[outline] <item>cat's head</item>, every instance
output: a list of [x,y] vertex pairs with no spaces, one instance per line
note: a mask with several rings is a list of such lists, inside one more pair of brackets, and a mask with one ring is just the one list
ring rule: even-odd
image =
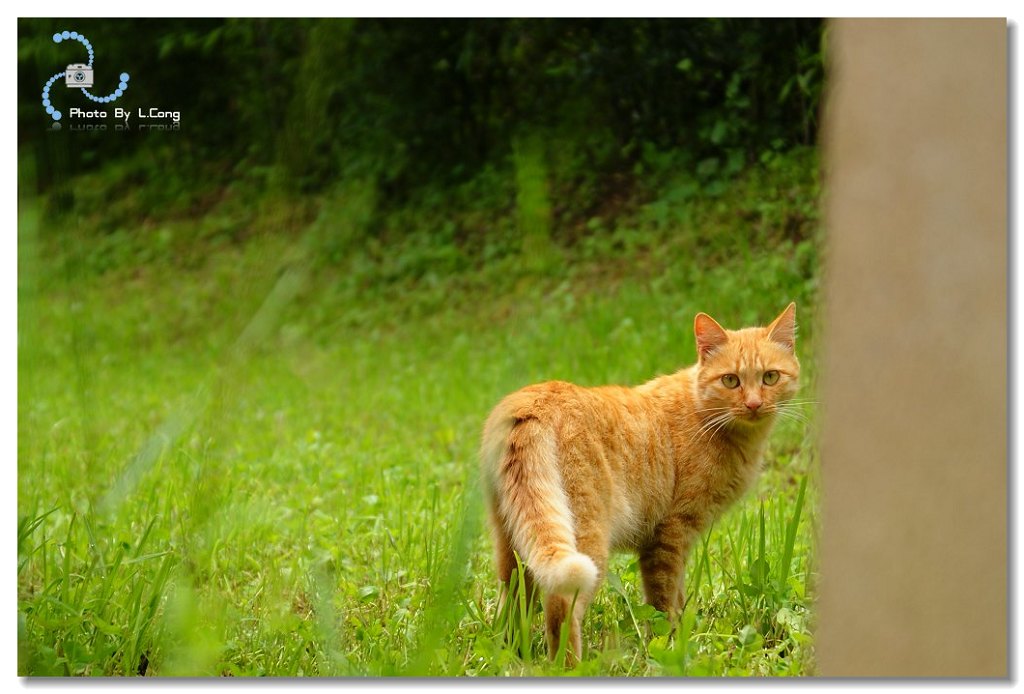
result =
[[787,403],[798,391],[800,366],[795,353],[795,303],[791,303],[768,327],[756,327],[733,331],[724,329],[706,313],[697,314],[694,325],[698,354],[697,384],[698,406],[706,417],[718,419],[725,425],[735,423],[746,426],[757,426],[772,421],[778,414],[787,412]]

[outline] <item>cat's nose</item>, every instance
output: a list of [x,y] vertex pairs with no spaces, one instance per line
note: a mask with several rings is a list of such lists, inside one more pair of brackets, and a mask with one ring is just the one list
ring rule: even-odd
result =
[[763,403],[759,400],[753,400],[751,401],[746,401],[746,407],[752,412],[756,412]]

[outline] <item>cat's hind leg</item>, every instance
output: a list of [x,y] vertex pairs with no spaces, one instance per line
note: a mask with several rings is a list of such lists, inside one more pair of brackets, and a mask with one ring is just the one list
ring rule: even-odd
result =
[[562,636],[563,624],[567,624],[566,664],[578,663],[582,657],[582,641],[581,630],[583,617],[606,573],[609,551],[606,535],[597,529],[583,527],[578,530],[576,541],[578,551],[590,557],[598,571],[597,578],[592,588],[579,592],[573,596],[557,595],[548,595],[545,601],[546,636],[549,649],[549,656],[554,660],[557,656]]
[[[517,571],[517,561],[511,542],[511,537],[501,522],[497,509],[492,505],[490,512],[490,522],[495,550],[495,563],[498,576],[501,586],[498,608],[500,614],[505,610],[505,602],[508,598],[513,587],[513,576]],[[531,606],[537,598],[537,592],[534,578],[529,568],[524,566],[523,576],[524,582],[524,588],[527,598],[527,605]]]
[[659,524],[652,540],[640,553],[639,562],[646,600],[657,609],[675,618],[684,606],[685,591],[684,584],[686,559],[692,546],[699,537],[699,520],[686,512],[671,515]]
[[569,653],[574,654],[577,661],[581,656],[581,642],[579,626],[575,618],[569,618],[569,614],[572,607],[573,597],[555,594],[545,596],[544,607],[546,640],[548,644],[550,658],[555,660],[561,643],[563,625],[567,625],[568,629],[566,636],[567,663],[571,660]]

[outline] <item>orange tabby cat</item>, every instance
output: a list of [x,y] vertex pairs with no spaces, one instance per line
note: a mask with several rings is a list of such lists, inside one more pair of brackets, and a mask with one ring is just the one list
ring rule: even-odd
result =
[[[767,438],[777,415],[797,391],[800,366],[795,354],[795,304],[791,304],[768,326],[729,331],[702,312],[694,320],[699,363],[674,374],[660,377],[634,388],[615,386],[588,388],[555,381],[529,386],[506,397],[492,412],[484,427],[481,457],[484,488],[488,496],[499,578],[507,585],[515,565],[514,551],[525,561],[529,583],[537,582],[545,596],[546,631],[551,655],[556,651],[562,622],[569,618],[569,643],[577,659],[581,656],[580,621],[606,570],[611,550],[637,551],[646,598],[655,608],[675,615],[683,605],[684,561],[701,532],[749,487],[758,472]],[[575,609],[568,615],[575,595]]]

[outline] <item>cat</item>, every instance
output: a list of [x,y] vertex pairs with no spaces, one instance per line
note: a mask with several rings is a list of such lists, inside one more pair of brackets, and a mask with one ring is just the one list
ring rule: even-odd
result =
[[743,494],[757,476],[771,427],[798,390],[800,366],[795,353],[795,303],[791,303],[769,326],[727,331],[705,312],[695,315],[697,364],[636,387],[608,386],[588,388],[557,380],[528,386],[505,397],[490,414],[484,426],[480,456],[482,477],[496,552],[497,571],[506,595],[518,553],[525,566],[528,592],[535,583],[543,593],[547,643],[551,657],[555,657],[563,622],[569,620],[568,645],[577,661],[582,655],[580,622],[604,575],[611,551],[637,552],[646,601],[675,619],[684,604],[684,565],[689,550],[709,524]]

